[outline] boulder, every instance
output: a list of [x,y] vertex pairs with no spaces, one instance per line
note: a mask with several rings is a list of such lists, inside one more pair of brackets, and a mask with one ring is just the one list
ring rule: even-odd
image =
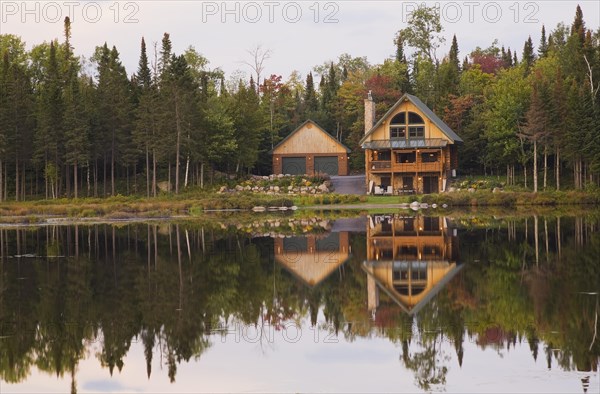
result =
[[494,187],[492,191],[492,193],[498,193],[502,191],[500,188],[496,187]]
[[318,190],[323,193],[329,193],[329,190],[327,185],[325,184],[327,183],[324,183],[318,186]]
[[449,187],[448,190],[449,193],[454,192],[455,192],[458,190],[454,187]]
[[470,193],[474,193],[475,191],[475,189],[473,188],[469,188],[468,191]]
[[257,212],[265,212],[266,210],[266,208],[262,206],[256,206],[252,208],[252,211]]
[[223,193],[227,191],[227,187],[225,186],[221,186],[218,192],[219,193]]
[[157,183],[157,187],[158,187],[160,191],[167,191],[165,192],[171,191],[171,186],[169,182],[165,181],[162,181]]
[[425,209],[429,208],[429,205],[426,203],[422,203],[418,206],[420,207],[418,208]]
[[439,206],[435,203],[434,202],[431,206],[431,208],[435,209],[436,208]]

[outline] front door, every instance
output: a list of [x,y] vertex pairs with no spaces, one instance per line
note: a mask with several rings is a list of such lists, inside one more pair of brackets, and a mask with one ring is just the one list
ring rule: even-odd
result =
[[423,179],[423,192],[426,194],[434,193],[438,193],[439,191],[439,177],[437,176],[424,176]]
[[414,191],[413,177],[411,176],[403,176],[402,179],[402,189],[403,193],[413,193]]

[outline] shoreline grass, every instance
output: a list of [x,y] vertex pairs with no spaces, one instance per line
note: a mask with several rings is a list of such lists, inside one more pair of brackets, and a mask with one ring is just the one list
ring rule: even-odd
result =
[[370,211],[376,209],[393,209],[400,208],[414,201],[441,206],[445,204],[450,208],[497,207],[513,209],[520,207],[551,207],[568,206],[593,207],[600,206],[600,192],[572,191],[531,192],[505,191],[494,193],[488,190],[471,192],[463,191],[458,192],[422,195],[394,196],[366,196],[329,194],[317,195],[271,195],[256,193],[236,193],[228,194],[204,193],[180,195],[165,195],[154,198],[143,198],[132,196],[119,196],[104,198],[60,199],[55,200],[7,201],[0,203],[0,223],[36,223],[48,218],[65,218],[74,219],[99,218],[115,220],[133,218],[167,218],[177,216],[200,216],[208,214],[208,211],[222,211],[227,210],[250,211],[254,206],[275,207],[290,207],[294,205],[311,210],[317,209],[336,210],[347,208]]

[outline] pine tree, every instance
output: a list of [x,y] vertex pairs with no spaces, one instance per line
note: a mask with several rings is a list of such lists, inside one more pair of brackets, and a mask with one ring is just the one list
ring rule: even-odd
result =
[[44,164],[43,169],[45,184],[45,195],[47,199],[49,197],[56,198],[58,193],[59,147],[62,143],[62,137],[64,108],[63,89],[57,56],[57,43],[51,40],[45,64],[44,73],[39,95],[37,114],[37,126],[34,138],[34,149],[36,158]]
[[585,23],[583,19],[583,13],[580,6],[577,4],[576,10],[576,14],[571,29],[571,35],[576,35],[579,39],[580,43],[583,45],[585,38],[585,31],[586,33]]
[[542,26],[540,44],[538,48],[538,54],[540,58],[542,58],[546,56],[548,51],[548,43],[546,37],[545,25]]
[[315,113],[318,109],[318,102],[314,86],[312,71],[308,73],[306,80],[306,84],[305,88],[304,97],[305,112],[308,117]]
[[[64,100],[65,106],[64,119],[65,149],[65,164],[73,166],[73,175],[74,197],[78,199],[78,169],[81,163],[87,162],[89,153],[89,123],[83,105],[77,73],[78,63],[73,54],[73,50],[70,44],[71,30],[70,18],[66,17],[64,25],[65,35],[64,51],[65,55],[65,77]],[[66,179],[68,192],[70,189],[69,185],[70,180]]]
[[535,60],[534,48],[532,42],[531,37],[530,35],[527,41],[526,41],[524,46],[522,58],[525,65],[525,75],[528,75]]
[[[150,161],[150,152],[154,152],[153,143],[153,136],[156,132],[157,124],[156,113],[155,109],[156,105],[156,91],[152,81],[152,76],[149,67],[144,37],[142,39],[140,56],[136,78],[138,93],[138,103],[135,111],[136,117],[136,121],[133,133],[133,140],[138,149],[144,153],[146,171],[146,188],[147,196],[150,197],[151,193],[151,185],[150,176],[151,172]],[[155,182],[152,182],[152,191],[155,191]],[[151,178],[155,181],[155,175]]]
[[459,52],[457,40],[456,35],[453,35],[452,43],[451,46],[449,54],[449,60],[450,62],[457,71],[460,71],[459,56]]

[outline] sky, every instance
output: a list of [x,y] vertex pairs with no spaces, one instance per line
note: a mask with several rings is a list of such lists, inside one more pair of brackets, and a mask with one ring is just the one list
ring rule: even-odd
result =
[[[105,43],[117,47],[129,74],[136,72],[141,40],[144,36],[149,49],[149,56],[153,56],[153,42],[159,46],[164,32],[170,33],[174,53],[181,53],[191,45],[209,60],[209,68],[221,68],[228,76],[251,75],[252,69],[244,63],[252,60],[248,51],[258,46],[272,53],[265,62],[263,75],[278,74],[286,78],[296,69],[303,78],[315,66],[334,60],[344,53],[357,57],[366,56],[370,64],[378,64],[394,55],[393,39],[397,31],[405,27],[410,13],[422,1],[355,1],[349,0],[327,1],[280,1],[276,0],[256,1],[164,1],[150,0],[128,1],[90,1],[68,0],[44,1],[0,0],[0,33],[20,35],[28,47],[55,38],[62,40],[63,20],[66,15],[72,19],[72,41],[76,54],[89,58],[96,47]],[[439,5],[446,42],[437,52],[440,59],[449,49],[453,33],[457,36],[461,58],[477,47],[488,48],[496,38],[499,44],[518,50],[519,58],[525,41],[530,34],[535,46],[539,41],[542,23],[549,32],[560,22],[572,24],[577,3],[582,7],[586,26],[597,30],[600,25],[600,0],[564,1],[466,1],[425,2],[428,6]]]

